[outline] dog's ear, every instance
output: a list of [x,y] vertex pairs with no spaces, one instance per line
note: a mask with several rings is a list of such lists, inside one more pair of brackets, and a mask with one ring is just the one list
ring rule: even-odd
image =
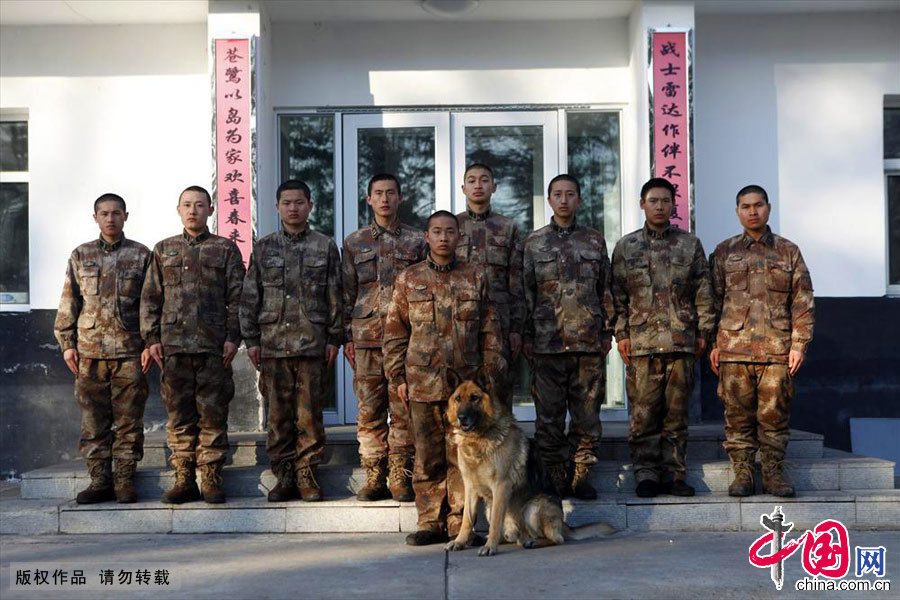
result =
[[491,383],[491,379],[485,367],[481,366],[478,370],[476,374],[476,383],[482,390],[491,395],[493,395],[493,392]]
[[448,367],[446,370],[446,379],[450,392],[451,396],[458,387],[462,381],[458,373],[453,369]]

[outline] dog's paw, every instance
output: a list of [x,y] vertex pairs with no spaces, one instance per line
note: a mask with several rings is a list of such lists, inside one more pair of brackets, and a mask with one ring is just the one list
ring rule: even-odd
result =
[[460,551],[466,549],[468,546],[468,544],[454,540],[453,540],[445,545],[445,550],[450,551]]
[[537,541],[531,538],[527,538],[523,543],[522,546],[524,549],[532,549],[537,547],[538,546]]
[[493,556],[497,554],[498,550],[497,546],[486,545],[480,549],[478,555],[482,557],[487,556]]

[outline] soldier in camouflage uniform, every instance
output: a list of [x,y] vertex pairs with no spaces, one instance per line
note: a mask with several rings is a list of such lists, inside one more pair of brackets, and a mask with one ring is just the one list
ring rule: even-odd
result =
[[313,206],[309,187],[303,181],[287,180],[278,187],[276,205],[283,228],[259,240],[255,246],[243,288],[240,313],[241,329],[250,360],[260,372],[259,387],[268,407],[267,453],[278,484],[267,494],[270,502],[289,501],[299,496],[306,501],[318,501],[323,497],[315,475],[325,448],[325,432],[322,415],[327,390],[326,377],[337,356],[342,334],[340,260],[336,244],[330,237],[310,229],[307,218]]
[[670,224],[674,203],[675,188],[667,179],[655,178],[645,183],[641,191],[640,204],[645,213],[645,226],[623,237],[616,245],[612,261],[612,287],[616,310],[615,332],[619,351],[627,367],[627,391],[631,409],[630,446],[637,496],[652,497],[661,492],[681,496],[694,496],[694,488],[686,483],[686,453],[688,430],[688,403],[693,389],[695,357],[702,357],[713,330],[715,316],[707,260],[701,243],[697,237]]
[[[87,462],[92,483],[75,498],[80,505],[115,500],[121,503],[136,502],[134,478],[137,463],[143,456],[143,414],[148,392],[145,375],[151,364],[142,353],[143,345],[139,325],[139,303],[144,274],[151,255],[148,247],[124,238],[123,227],[128,217],[125,201],[117,194],[104,194],[94,202],[94,219],[100,229],[100,238],[78,246],[71,254],[54,328],[65,362],[76,377],[75,393],[82,410],[80,449]],[[115,475],[111,469],[115,457]]]
[[514,385],[512,378],[515,371],[514,365],[522,346],[522,329],[525,315],[524,294],[522,287],[522,246],[517,221],[492,211],[491,198],[497,187],[492,170],[487,165],[476,163],[466,168],[462,188],[467,204],[467,211],[456,215],[460,223],[460,240],[456,252],[457,262],[477,264],[486,274],[490,285],[490,299],[494,304],[501,322],[504,356],[509,366],[507,373],[510,377],[499,386],[501,399],[508,407],[512,408]]
[[166,432],[177,482],[161,499],[168,503],[181,503],[200,499],[194,468],[201,470],[203,499],[209,503],[224,503],[222,470],[228,451],[227,426],[228,406],[234,394],[231,364],[240,342],[238,311],[244,268],[239,248],[228,239],[211,234],[205,226],[214,209],[208,192],[200,186],[191,186],[180,194],[177,210],[184,227],[182,234],[165,239],[155,246],[141,295],[141,333],[152,357],[162,369],[161,392],[168,416]]
[[725,448],[732,462],[735,478],[728,490],[731,496],[747,496],[754,493],[755,455],[759,451],[764,491],[777,496],[794,496],[795,489],[783,476],[783,466],[789,435],[789,404],[793,395],[792,378],[800,367],[813,334],[814,318],[814,297],[810,275],[798,247],[783,237],[773,234],[767,224],[770,210],[767,193],[760,186],[750,185],[738,191],[736,212],[745,232],[721,242],[712,255],[712,280],[717,303],[718,329],[710,359],[713,369],[719,376],[718,393],[725,406],[726,432]]
[[458,534],[462,516],[464,492],[447,415],[447,401],[453,390],[449,389],[446,373],[448,368],[455,370],[462,379],[475,379],[480,367],[496,382],[503,374],[505,367],[500,341],[501,329],[494,305],[490,302],[487,278],[480,269],[455,261],[455,251],[459,237],[457,219],[448,211],[438,211],[429,218],[426,238],[430,251],[426,260],[408,268],[397,278],[385,326],[383,342],[385,371],[391,384],[396,386],[401,400],[409,403],[411,423],[415,442],[415,462],[413,480],[418,516],[418,531],[406,537],[406,544],[423,545],[444,542]]
[[[552,179],[548,191],[549,202],[554,213],[550,224],[531,234],[524,243],[524,289],[528,313],[525,323],[524,353],[532,362],[532,393],[536,410],[535,442],[551,483],[561,497],[571,493],[576,497],[586,499],[596,498],[596,490],[591,486],[589,476],[601,440],[600,406],[605,395],[605,357],[611,346],[613,306],[610,290],[610,267],[605,241],[601,233],[576,223],[576,211],[580,201],[580,185],[574,177],[563,174]],[[566,444],[565,425],[567,407],[572,418]],[[567,464],[570,459],[575,463],[571,480],[567,474]]]
[[399,221],[398,211],[402,196],[399,182],[393,175],[379,174],[369,181],[367,201],[374,214],[373,222],[344,239],[342,259],[344,313],[344,352],[354,372],[354,389],[358,403],[357,426],[361,464],[366,469],[367,481],[356,497],[364,501],[381,500],[391,495],[395,500],[408,502],[414,498],[410,479],[414,447],[410,432],[408,408],[398,397],[396,387],[390,385],[384,373],[382,345],[383,325],[391,300],[395,278],[408,266],[425,259],[425,240],[422,232]]

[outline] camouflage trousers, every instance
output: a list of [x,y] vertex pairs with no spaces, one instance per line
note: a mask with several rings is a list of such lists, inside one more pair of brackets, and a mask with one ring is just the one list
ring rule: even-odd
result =
[[626,372],[626,388],[631,410],[629,444],[636,483],[646,480],[669,482],[676,480],[684,480],[686,476],[686,452],[688,433],[688,406],[694,383],[694,356],[686,352],[657,355],[632,357]]
[[789,404],[793,394],[793,385],[788,365],[776,363],[721,362],[720,366],[718,394],[725,407],[725,449],[732,460],[755,460],[755,452],[759,449],[765,460],[780,461],[784,459],[789,438]]
[[78,363],[78,373],[75,386],[75,394],[81,409],[81,427],[80,450],[85,459],[103,459],[112,457],[119,459],[140,461],[143,456],[143,444],[144,440],[143,417],[148,391],[146,378],[141,369],[139,357],[121,359],[103,359],[81,358]]
[[464,504],[464,487],[457,460],[457,448],[450,435],[451,429],[447,416],[447,402],[424,402],[410,401],[410,416],[415,445],[415,461],[412,479],[418,516],[418,529],[445,532],[452,538],[459,532]]
[[227,423],[229,404],[235,394],[231,367],[224,367],[222,355],[209,353],[180,353],[165,356],[161,382],[161,393],[167,413],[167,443],[171,451],[170,461],[188,460],[200,465],[225,461],[228,451]]
[[[389,454],[399,454],[412,455],[414,451],[413,441],[409,430],[409,411],[397,394],[396,388],[388,383],[383,370],[383,354],[381,348],[357,348],[355,357],[356,365],[353,382],[358,404],[357,432],[360,456],[364,458],[384,457]],[[387,423],[390,414],[390,425]]]
[[267,404],[267,454],[273,468],[285,460],[294,462],[297,467],[318,465],[322,460],[325,444],[325,430],[323,420],[323,409],[327,390],[326,379],[326,362],[323,358],[290,357],[286,358],[262,358],[258,387]]
[[[535,442],[542,460],[545,465],[564,464],[571,458],[574,462],[591,464],[596,462],[602,431],[600,420],[600,407],[605,395],[605,378],[606,360],[600,353],[562,353],[554,355],[534,353],[531,390],[536,409]],[[565,432],[566,409],[571,416],[568,434],[568,445]]]

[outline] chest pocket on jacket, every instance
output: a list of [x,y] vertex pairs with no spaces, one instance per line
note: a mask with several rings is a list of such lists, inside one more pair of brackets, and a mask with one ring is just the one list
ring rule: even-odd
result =
[[767,271],[767,287],[771,290],[781,292],[790,292],[792,276],[789,265],[781,263],[769,264]]
[[539,282],[559,279],[559,271],[558,258],[556,254],[551,252],[545,252],[541,253],[536,253],[534,258],[535,278]]
[[496,239],[491,239],[486,249],[486,259],[489,264],[502,267],[507,267],[509,264],[509,248],[502,240]]
[[691,282],[690,272],[693,261],[691,256],[676,253],[671,256],[671,271],[673,283],[677,286],[688,286]]
[[327,277],[327,259],[325,255],[316,253],[317,254],[304,254],[303,261],[304,279],[308,282],[315,285],[325,285]]
[[79,270],[79,281],[81,289],[83,295],[97,295],[99,291],[100,266],[82,266]]
[[143,278],[143,272],[136,269],[129,269],[121,272],[119,276],[118,286],[120,295],[130,297],[139,297],[141,293]]
[[724,266],[725,272],[725,283],[726,291],[735,290],[746,290],[748,286],[748,268],[747,261],[740,257],[733,259],[729,257]]
[[425,323],[434,322],[434,303],[433,292],[426,290],[413,290],[408,292],[407,297],[409,312],[409,319],[410,323]]
[[404,268],[420,261],[422,256],[413,248],[397,248],[394,253],[394,258],[398,272]]
[[163,281],[164,285],[169,286],[180,285],[182,277],[182,258],[178,251],[167,251],[163,257],[162,263],[163,277]]
[[593,250],[582,250],[580,254],[582,262],[581,263],[581,275],[583,278],[594,279],[598,279],[601,273],[602,255],[599,251]]
[[631,289],[649,287],[651,284],[651,280],[649,266],[649,258],[643,255],[639,255],[631,258],[626,258],[626,277],[627,287]]
[[268,255],[263,257],[261,262],[262,282],[262,286],[272,286],[283,287],[284,279],[284,261],[283,257],[276,255]]
[[373,250],[358,253],[353,259],[357,273],[358,283],[361,285],[377,280],[377,253]]

